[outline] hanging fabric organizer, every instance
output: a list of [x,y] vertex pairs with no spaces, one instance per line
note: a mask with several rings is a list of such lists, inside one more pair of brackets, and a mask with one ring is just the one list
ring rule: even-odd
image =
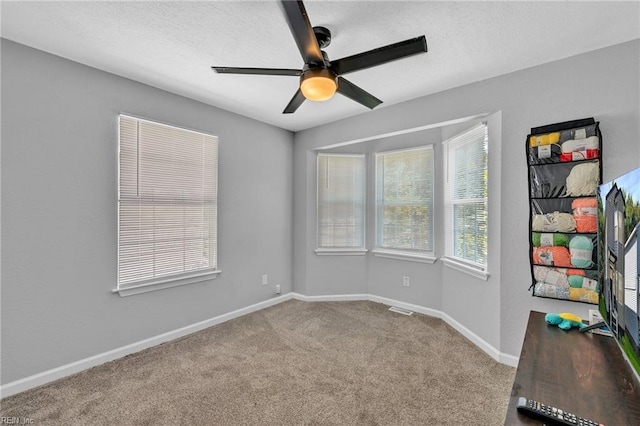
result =
[[529,289],[533,296],[561,299],[594,304],[598,304],[597,203],[596,192],[602,180],[601,156],[602,152],[602,137],[598,123],[592,118],[588,118],[533,128],[526,141],[526,150],[529,178],[530,217],[529,228],[531,272],[532,282]]

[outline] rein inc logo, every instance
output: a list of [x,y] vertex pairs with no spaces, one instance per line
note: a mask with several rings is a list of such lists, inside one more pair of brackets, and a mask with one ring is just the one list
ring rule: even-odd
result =
[[0,425],[30,425],[34,424],[34,419],[32,419],[28,417],[15,417],[3,416],[1,417],[0,418]]

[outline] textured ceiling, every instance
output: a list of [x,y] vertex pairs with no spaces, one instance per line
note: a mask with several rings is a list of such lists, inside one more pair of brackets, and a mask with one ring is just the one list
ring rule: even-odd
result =
[[[302,60],[276,0],[252,2],[235,1],[158,2],[1,2],[2,37],[88,65],[294,131],[368,112],[366,108],[338,94],[326,102],[306,102],[292,115],[281,114],[298,86],[297,77],[215,74],[210,66],[301,68]],[[325,49],[331,59],[336,59],[424,34],[430,52],[347,75],[348,79],[385,102],[379,108],[421,96],[634,39],[640,38],[640,2],[543,2],[309,1],[305,5],[312,25],[326,25],[333,33],[332,44]]]

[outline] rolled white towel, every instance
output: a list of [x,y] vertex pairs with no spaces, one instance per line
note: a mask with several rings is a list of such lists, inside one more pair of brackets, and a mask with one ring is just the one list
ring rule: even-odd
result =
[[595,162],[587,162],[589,163],[578,164],[572,168],[566,180],[567,196],[580,196],[595,195],[597,187],[599,183],[599,163]]
[[551,213],[534,215],[532,222],[532,230],[535,232],[574,232],[576,228],[576,223],[574,217],[570,213],[555,212]]
[[594,158],[598,157],[599,151],[599,139],[597,135],[582,139],[576,139],[565,141],[562,145],[563,161],[575,160],[580,160]]

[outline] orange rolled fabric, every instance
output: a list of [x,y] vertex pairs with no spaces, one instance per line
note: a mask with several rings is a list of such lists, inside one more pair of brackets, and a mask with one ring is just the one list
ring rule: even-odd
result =
[[570,276],[575,275],[580,276],[584,276],[586,275],[584,270],[576,269],[570,269],[566,270],[566,275]]
[[576,199],[572,202],[572,206],[577,232],[586,233],[597,233],[597,199],[592,197],[589,198],[580,198]]
[[569,251],[566,247],[558,246],[547,246],[545,247],[534,247],[533,254],[533,263],[540,265],[545,265],[563,267],[572,267],[571,260],[571,256]]

